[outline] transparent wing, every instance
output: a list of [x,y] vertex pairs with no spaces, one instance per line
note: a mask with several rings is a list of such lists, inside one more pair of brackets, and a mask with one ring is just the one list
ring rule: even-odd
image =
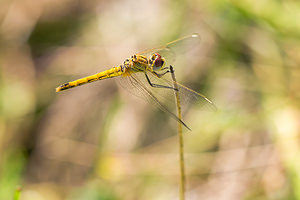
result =
[[[121,86],[130,92],[134,95],[139,97],[147,101],[151,104],[156,106],[162,110],[170,115],[171,117],[180,122],[189,129],[187,125],[174,114],[176,107],[173,86],[173,82],[171,78],[171,74],[167,73],[164,77],[159,78],[151,73],[152,72],[147,72],[148,77],[152,83],[164,86],[167,86],[171,88],[159,88],[153,87],[147,82],[146,76],[144,72],[140,72],[136,73],[132,73],[125,77],[120,77],[120,82]],[[180,101],[183,111],[187,110],[190,105],[196,103],[208,110],[216,110],[216,107],[213,102],[203,95],[194,91],[191,89],[179,83],[177,83],[179,89],[179,93]]]
[[200,37],[199,35],[195,33],[195,34],[185,36],[168,43],[162,46],[137,53],[138,54],[148,56],[152,55],[154,53],[158,53],[163,57],[165,58],[167,63],[165,64],[169,65],[173,63],[178,55],[184,53],[195,46],[197,46],[200,42]]
[[161,101],[163,97],[159,95],[157,95],[157,91],[156,91],[149,87],[149,83],[144,79],[145,75],[142,71],[137,73],[131,73],[127,75],[129,76],[124,77],[120,77],[121,83],[122,86],[128,90],[133,94],[145,100],[146,100],[159,108],[163,111],[169,114],[169,116],[170,116],[177,121],[178,121],[188,129],[191,130],[182,120],[178,118],[176,114],[174,114],[167,106],[166,107],[162,101]]
[[[195,91],[177,82],[176,83],[179,89],[178,93],[180,98],[181,106],[185,109],[186,109],[191,105],[195,103],[206,110],[209,110],[216,111],[217,109],[213,102],[208,98],[202,94]],[[175,107],[174,96],[174,90],[172,89],[160,88],[155,88],[150,86],[150,84],[147,84],[147,87],[155,94],[157,94],[158,98],[160,98],[164,100],[170,105],[172,105],[172,107]],[[169,73],[165,74],[163,77],[159,78],[150,72],[147,73],[147,74],[152,83],[160,85],[167,86],[173,88],[174,86],[174,82],[171,78],[171,74]]]

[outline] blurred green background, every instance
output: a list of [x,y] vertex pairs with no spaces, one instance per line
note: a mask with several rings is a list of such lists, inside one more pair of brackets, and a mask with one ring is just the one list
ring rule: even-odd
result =
[[22,186],[21,200],[90,200],[177,199],[179,170],[176,122],[166,114],[127,92],[112,79],[97,82],[55,94],[55,88],[62,83],[101,71],[122,63],[124,59],[139,51],[160,45],[185,35],[197,32],[202,38],[196,54],[186,56],[176,67],[178,81],[209,97],[219,107],[217,112],[207,112],[196,103],[191,104],[183,119],[194,131],[184,130],[187,182],[187,199],[220,199],[224,200],[247,199],[300,199],[300,158],[299,153],[300,107],[300,2],[291,0],[281,1],[270,0],[254,1],[246,0],[238,1],[156,0],[150,1],[42,0],[1,0],[0,8],[0,199],[12,199],[16,188]]

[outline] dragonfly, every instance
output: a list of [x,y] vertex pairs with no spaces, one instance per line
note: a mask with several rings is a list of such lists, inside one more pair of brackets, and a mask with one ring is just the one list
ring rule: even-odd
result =
[[[177,82],[176,83],[177,87],[174,89],[174,81],[167,77],[170,72],[171,74],[172,63],[175,59],[177,50],[184,44],[188,42],[192,44],[200,39],[199,34],[193,34],[178,39],[156,48],[150,49],[136,54],[127,59],[120,65],[98,73],[65,83],[56,88],[56,92],[58,92],[79,86],[96,81],[115,77],[119,77],[121,81],[121,86],[132,91],[133,94],[139,93],[144,98],[151,101],[162,110],[170,115],[171,117],[179,122],[188,129],[191,130],[182,119],[179,118],[165,105],[171,103],[168,99],[166,104],[164,101],[164,95],[160,95],[176,91],[180,94],[180,98],[185,99],[189,96],[195,100],[200,101],[204,104],[214,109],[216,108],[213,102],[203,95]],[[156,91],[160,90],[160,94]]]

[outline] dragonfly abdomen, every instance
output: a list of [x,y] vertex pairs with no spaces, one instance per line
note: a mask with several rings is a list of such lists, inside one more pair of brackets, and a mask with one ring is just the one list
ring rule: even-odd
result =
[[110,69],[96,74],[79,79],[74,81],[63,84],[60,86],[56,88],[56,92],[57,92],[75,87],[88,83],[93,82],[99,80],[110,78],[121,75],[124,73],[121,65],[117,67],[114,67]]

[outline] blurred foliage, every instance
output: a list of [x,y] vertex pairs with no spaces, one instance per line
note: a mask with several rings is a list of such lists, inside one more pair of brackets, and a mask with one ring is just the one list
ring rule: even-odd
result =
[[69,39],[71,40],[74,35],[78,29],[80,29],[79,25],[81,25],[80,21],[76,15],[75,16],[71,16],[67,18],[60,19],[59,21],[49,21],[43,22],[43,21],[37,24],[36,25],[28,40],[28,43],[32,51],[34,56],[36,57],[36,56],[45,54],[46,49],[47,50],[51,50],[51,48],[56,47],[62,45],[66,45]]
[[[208,112],[198,103],[187,104],[184,120],[194,131],[185,130],[186,167],[187,175],[187,199],[300,199],[299,137],[300,131],[300,36],[300,2],[291,0],[283,1],[270,0],[256,1],[245,0],[239,1],[160,0],[148,1],[97,1],[47,0],[43,1],[25,0],[19,1],[7,0],[0,3],[0,184],[0,199],[11,199],[20,194],[21,200],[99,199],[103,200],[132,199],[176,199],[178,195],[178,151],[176,131],[176,122],[167,115],[126,91],[112,79],[98,82],[56,94],[55,89],[59,84],[115,66],[134,53],[166,43],[182,36],[197,32],[201,37],[201,44],[194,50],[178,58],[175,65],[177,78],[187,86],[208,96],[218,107],[218,112]],[[15,192],[19,185],[22,189],[21,193]]]

